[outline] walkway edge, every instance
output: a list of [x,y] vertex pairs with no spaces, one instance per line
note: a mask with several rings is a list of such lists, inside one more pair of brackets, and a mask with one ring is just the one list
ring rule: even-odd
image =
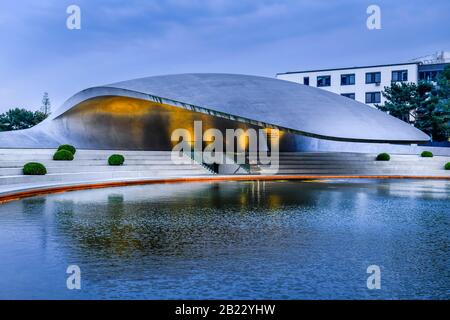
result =
[[55,186],[38,186],[23,190],[18,189],[13,191],[0,194],[0,203],[2,203],[39,195],[59,193],[73,191],[126,186],[171,183],[198,182],[233,181],[265,181],[288,180],[312,180],[335,179],[413,179],[436,180],[450,180],[450,176],[413,176],[391,175],[302,175],[242,175],[238,176],[215,176],[193,177],[172,178],[133,180],[109,181],[86,183],[77,183]]

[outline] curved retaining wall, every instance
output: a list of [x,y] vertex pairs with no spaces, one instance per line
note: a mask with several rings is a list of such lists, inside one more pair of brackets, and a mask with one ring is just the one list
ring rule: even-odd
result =
[[[450,161],[450,157],[436,156],[432,158],[422,158],[417,155],[392,155],[390,162],[375,161],[376,154],[346,153],[281,153],[278,162],[278,171],[275,175],[262,165],[251,167],[251,175],[215,175],[206,168],[186,157],[182,163],[176,164],[171,161],[170,152],[156,151],[78,150],[73,161],[52,161],[53,149],[0,149],[0,202],[45,193],[60,192],[83,189],[158,183],[234,180],[335,179],[361,178],[366,179],[395,179],[399,178],[422,179],[450,179],[450,171],[444,169],[444,164]],[[32,161],[42,162],[47,168],[49,173],[44,176],[25,176],[21,173],[23,164]],[[119,152],[125,156],[125,165],[119,167],[107,165],[108,155]]]
[[17,200],[25,197],[29,197],[47,194],[92,189],[117,187],[166,183],[179,183],[188,182],[192,183],[199,182],[240,181],[264,181],[297,180],[313,180],[336,179],[418,179],[441,180],[450,180],[450,176],[410,176],[388,175],[373,176],[373,175],[362,176],[350,175],[352,176],[334,175],[281,175],[263,176],[247,175],[245,176],[220,176],[198,177],[172,178],[145,180],[137,180],[119,181],[92,183],[76,183],[67,185],[53,186],[43,186],[26,189],[21,189],[8,192],[0,193],[0,203]]

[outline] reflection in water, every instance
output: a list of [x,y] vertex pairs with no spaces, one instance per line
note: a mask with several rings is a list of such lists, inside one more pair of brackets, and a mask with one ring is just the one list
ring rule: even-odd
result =
[[[449,197],[450,183],[446,181],[341,181],[311,182],[229,182],[153,185],[80,191],[26,199],[0,205],[0,275],[0,298],[275,298],[449,298],[450,278],[448,254],[449,240]],[[65,268],[70,264],[78,264],[82,271],[83,290],[75,292],[65,289]],[[369,291],[366,287],[366,267],[376,263],[382,267],[382,291]]]

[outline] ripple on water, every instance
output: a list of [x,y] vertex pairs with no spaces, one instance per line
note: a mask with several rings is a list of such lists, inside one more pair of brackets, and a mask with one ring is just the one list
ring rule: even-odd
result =
[[[151,185],[80,191],[30,198],[0,205],[0,298],[59,298],[198,299],[207,298],[228,299],[372,299],[387,298],[450,299],[449,226],[450,181],[387,180],[357,181],[340,180],[311,182],[229,182]],[[69,264],[78,264],[82,271],[82,291],[70,291],[65,288],[66,269]],[[382,289],[373,291],[366,289],[367,265],[379,264],[382,274]]]

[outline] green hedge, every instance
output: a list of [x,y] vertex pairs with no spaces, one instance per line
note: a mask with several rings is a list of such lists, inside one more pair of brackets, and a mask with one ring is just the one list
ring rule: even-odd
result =
[[40,163],[34,162],[28,162],[30,163],[26,163],[23,167],[23,174],[26,175],[44,175],[48,172],[47,171],[44,165]]
[[60,161],[72,161],[74,158],[73,154],[69,151],[67,150],[60,150],[56,152],[53,157],[53,160]]
[[433,157],[433,153],[429,151],[424,151],[421,153],[421,157]]
[[444,167],[446,171],[447,170],[450,170],[450,162],[447,162]]
[[57,151],[66,150],[72,153],[72,155],[75,155],[76,151],[76,148],[74,146],[66,144],[64,144],[59,146]]
[[117,154],[112,154],[108,159],[108,164],[111,165],[122,165],[124,163],[125,159],[123,155]]
[[390,159],[390,155],[387,153],[380,153],[376,158],[377,161],[389,161]]

